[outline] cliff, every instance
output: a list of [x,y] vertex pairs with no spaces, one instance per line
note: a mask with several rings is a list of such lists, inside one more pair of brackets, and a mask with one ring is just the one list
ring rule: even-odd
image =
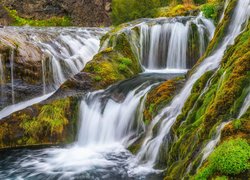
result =
[[[53,18],[63,18],[65,17],[70,19],[70,25],[77,26],[83,26],[87,27],[98,26],[109,26],[111,23],[109,13],[111,10],[111,0],[70,0],[72,1],[64,0],[40,0],[36,1],[30,0],[1,0],[0,13],[0,24],[7,25],[12,25],[15,19],[21,18],[31,20],[45,20]],[[8,10],[15,10],[18,16],[13,18],[13,13],[8,12]]]

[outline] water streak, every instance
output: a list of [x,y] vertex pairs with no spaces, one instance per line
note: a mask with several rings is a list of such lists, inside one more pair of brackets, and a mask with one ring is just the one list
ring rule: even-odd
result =
[[0,79],[1,93],[1,97],[3,97],[3,88],[5,81],[4,66],[2,56],[2,54],[0,54]]
[[232,20],[229,26],[228,32],[221,44],[219,48],[210,56],[205,59],[199,66],[194,73],[189,79],[182,90],[179,95],[176,96],[170,104],[170,105],[163,109],[163,111],[153,119],[152,124],[160,123],[158,133],[155,138],[152,131],[145,140],[138,154],[136,159],[137,163],[142,163],[146,167],[152,168],[156,162],[158,156],[157,156],[163,140],[168,134],[178,115],[180,114],[185,102],[189,96],[192,88],[194,84],[205,72],[218,68],[218,67],[226,49],[227,49],[227,46],[234,43],[234,39],[241,33],[242,27],[249,18],[250,13],[249,9],[250,5],[250,0],[244,1],[246,0],[239,0],[234,12]]
[[11,92],[12,96],[12,104],[15,104],[15,94],[14,79],[14,51],[12,48],[10,56],[10,61],[11,75],[11,91],[12,93]]

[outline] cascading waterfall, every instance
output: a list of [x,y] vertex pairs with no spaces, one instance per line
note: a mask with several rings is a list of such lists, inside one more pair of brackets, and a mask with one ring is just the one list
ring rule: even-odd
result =
[[[155,79],[156,74],[150,74],[154,79],[149,81],[144,77],[147,73],[139,75],[138,77],[127,80],[114,85],[105,90],[89,93],[84,96],[80,104],[79,115],[80,125],[77,142],[69,147],[63,148],[52,147],[47,149],[18,152],[16,157],[6,161],[12,164],[7,167],[0,161],[0,179],[5,179],[11,177],[23,179],[27,177],[33,179],[41,178],[54,179],[68,179],[72,178],[89,179],[127,179],[131,178],[140,179],[147,177],[148,173],[156,173],[160,171],[154,169],[163,140],[169,133],[171,128],[189,96],[196,81],[205,73],[211,70],[218,69],[221,60],[228,46],[234,43],[234,39],[241,33],[242,27],[249,18],[250,0],[239,0],[232,17],[232,21],[226,35],[216,50],[199,65],[187,81],[181,91],[161,113],[156,116],[146,130],[143,120],[143,114],[146,96],[152,87],[169,78]],[[206,35],[210,40],[214,32],[214,27],[212,23],[201,15],[196,18],[182,18],[172,21],[160,20],[153,24],[146,22],[139,25],[141,33],[140,42],[141,48],[139,54],[146,71],[165,69],[187,69],[196,59],[188,53],[189,45],[194,40],[190,36],[194,24],[198,32],[199,50],[197,50],[197,58],[203,54],[207,45]],[[43,100],[53,94],[45,94],[54,90],[70,76],[80,71],[84,65],[97,51],[98,38],[93,35],[89,35],[89,31],[85,32],[72,30],[62,31],[55,35],[53,29],[45,36],[43,30],[38,29],[36,33],[32,35],[31,40],[49,57],[42,60],[42,79],[44,96],[33,99],[28,102],[15,105],[10,109],[18,109]],[[203,151],[204,155],[201,164],[213,150],[220,138],[221,131],[227,123],[223,123],[217,127],[215,136],[205,147]],[[126,148],[144,136],[141,148],[136,156],[132,155]],[[239,113],[240,118],[249,108],[249,101],[250,95],[248,94]],[[211,84],[210,78],[200,96],[202,96]],[[0,119],[13,111],[8,110],[0,114]],[[218,87],[220,87],[226,73],[224,73]],[[13,78],[13,90],[14,88],[14,76]],[[20,167],[12,171],[16,166]],[[134,31],[130,32],[133,36]],[[175,77],[172,73],[171,78]]]
[[141,87],[139,87],[130,92],[122,103],[116,102],[112,99],[108,100],[104,108],[98,94],[89,94],[82,102],[80,108],[81,112],[80,117],[82,125],[81,127],[77,144],[81,146],[95,145],[99,145],[117,143],[121,143],[127,145],[129,140],[139,134],[140,126],[142,127],[143,122],[136,122],[136,110],[139,105],[141,98],[150,90],[152,86],[148,86],[146,89],[140,90]]
[[43,55],[42,64],[42,75],[43,89],[43,95],[47,94],[46,93],[46,71],[45,62],[45,58]]
[[12,48],[10,58],[10,62],[11,76],[11,91],[12,93],[11,92],[12,96],[12,104],[15,104],[15,94],[14,79],[14,51]]
[[207,57],[199,66],[194,73],[189,79],[186,83],[180,94],[175,97],[168,107],[167,107],[158,115],[153,119],[152,123],[155,124],[160,123],[160,125],[157,136],[153,137],[152,131],[145,140],[138,154],[136,160],[138,164],[142,163],[144,167],[152,168],[156,162],[158,153],[163,140],[169,132],[177,117],[181,112],[182,107],[183,107],[185,102],[189,96],[192,88],[195,82],[206,72],[210,70],[216,69],[218,67],[221,60],[228,45],[234,44],[234,39],[241,33],[242,27],[249,18],[250,14],[249,10],[250,6],[250,0],[239,0],[237,6],[234,11],[233,17],[228,30],[227,34],[223,40],[223,41],[217,50],[214,51],[211,56]]
[[15,172],[7,170],[0,171],[0,178],[8,177],[17,175],[20,177],[25,176],[24,169],[29,170],[29,178],[35,178],[40,175],[44,177],[52,178],[62,178],[77,177],[81,172],[85,179],[94,179],[98,177],[102,179],[119,178],[129,178],[127,161],[132,155],[126,148],[139,138],[145,130],[144,124],[142,118],[145,97],[152,87],[166,80],[181,75],[177,74],[166,75],[162,74],[143,74],[136,77],[114,85],[105,90],[93,92],[86,94],[81,101],[79,112],[79,120],[81,121],[78,135],[77,142],[70,147],[66,148],[51,148],[40,151],[36,151],[36,156],[31,155],[27,159],[27,156],[19,158],[17,164],[21,164],[19,170]]
[[[6,27],[0,34],[3,37],[10,37],[19,42],[26,43],[31,43],[35,47],[39,49],[43,52],[42,57],[41,64],[42,78],[41,76],[42,85],[41,90],[44,97],[58,89],[63,82],[70,77],[76,74],[83,69],[86,63],[92,59],[94,55],[98,52],[100,44],[100,38],[108,29],[103,29],[91,28],[87,29],[81,28],[45,28],[10,27]],[[15,102],[15,94],[16,96],[15,90],[14,73],[15,75],[14,66],[14,48],[10,55],[11,76],[12,94],[12,104],[18,103],[17,107],[20,111],[21,104],[19,102]],[[42,94],[37,94],[37,96],[32,99],[28,96],[23,102],[23,108],[27,107],[27,103],[32,102],[37,102],[38,99],[42,100],[45,98],[37,98]],[[13,105],[6,107],[0,111],[0,117],[4,117],[13,111]],[[1,93],[3,92],[1,89]]]
[[56,89],[67,79],[71,76],[76,74],[83,69],[86,63],[92,59],[94,55],[98,52],[100,44],[100,37],[107,31],[104,29],[90,29],[68,28],[63,29],[51,29],[46,31],[49,31],[45,33],[40,29],[33,30],[33,35],[30,40],[37,46],[47,55],[49,56],[49,62],[45,65],[45,69],[46,73],[51,73],[52,80],[49,84],[53,87],[52,90]]
[[[140,44],[141,48],[140,57],[143,65],[147,70],[166,69],[187,69],[192,67],[195,63],[203,54],[207,45],[208,40],[212,38],[215,28],[212,22],[203,17],[201,13],[198,17],[169,19],[161,19],[157,21],[152,25],[152,22],[145,22],[140,24]],[[193,54],[189,55],[188,52],[193,50],[188,49],[192,46],[188,43],[193,41],[197,41],[197,48]],[[199,37],[196,39],[192,36],[192,31],[195,36],[197,31]],[[199,49],[198,53],[197,55],[197,49]]]
[[0,55],[0,80],[1,92],[0,96],[1,95],[2,98],[3,96],[3,85],[5,81],[4,67],[1,53]]

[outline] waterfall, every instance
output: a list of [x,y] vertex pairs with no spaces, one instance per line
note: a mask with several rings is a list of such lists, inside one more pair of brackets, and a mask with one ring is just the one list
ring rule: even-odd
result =
[[[152,24],[151,21],[142,23],[139,25],[140,29],[140,45],[141,49],[140,55],[142,64],[146,70],[165,69],[187,69],[192,67],[195,63],[203,54],[207,45],[207,39],[212,39],[215,28],[213,24],[210,20],[206,19],[201,14],[195,18],[194,17],[188,18],[185,17],[173,19],[160,19]],[[188,58],[189,49],[193,45],[189,45],[189,42],[194,42],[195,41],[197,46],[194,52]],[[196,30],[199,35],[198,39],[194,38],[191,32]],[[195,36],[197,32],[193,32]]]
[[19,177],[25,177],[26,175],[22,173],[23,169],[28,169],[30,178],[34,178],[38,176],[50,177],[52,179],[56,178],[69,179],[69,177],[76,177],[80,174],[83,179],[96,179],[96,177],[103,179],[118,179],[118,177],[125,179],[129,179],[128,170],[128,159],[133,156],[126,148],[134,142],[145,130],[144,124],[142,120],[146,95],[152,87],[168,79],[179,76],[179,74],[174,75],[154,74],[141,74],[131,79],[123,81],[117,84],[113,85],[106,89],[86,94],[81,101],[79,111],[80,128],[79,128],[77,141],[71,146],[64,148],[50,148],[36,152],[36,156],[30,156],[27,158],[18,158],[18,164],[21,164]]
[[46,71],[45,60],[45,56],[43,56],[42,61],[42,76],[43,90],[43,95],[47,94],[46,93]]
[[220,22],[222,22],[223,18],[224,20],[225,12],[229,4],[230,0],[226,0],[224,4],[223,12],[219,21]]
[[14,79],[14,51],[12,48],[10,58],[10,62],[11,76],[11,91],[12,93],[11,92],[12,96],[12,104],[15,104],[15,94]]
[[[202,159],[198,168],[196,169],[199,169],[203,163],[214,150],[216,146],[219,142],[221,137],[221,133],[225,126],[231,122],[231,121],[227,122],[224,122],[220,125],[217,128],[215,136],[210,140],[202,151],[203,154]],[[238,119],[239,119],[243,116],[250,106],[250,93],[248,93],[244,101],[240,110],[240,112],[237,118]]]
[[135,137],[140,133],[135,130],[142,129],[138,126],[142,126],[143,122],[136,122],[136,110],[140,103],[141,98],[150,90],[152,86],[148,86],[146,89],[140,90],[142,85],[130,92],[122,103],[116,102],[110,98],[104,107],[101,99],[100,99],[102,92],[98,93],[89,93],[81,103],[80,110],[80,117],[82,126],[81,126],[77,144],[81,146],[98,145],[117,143],[121,143],[127,145],[128,141],[131,140],[131,137]]
[[40,29],[33,31],[33,35],[30,40],[44,52],[49,58],[49,64],[45,66],[44,72],[50,73],[52,80],[50,83],[50,89],[55,90],[64,82],[70,77],[76,74],[83,69],[86,63],[92,59],[94,55],[98,53],[99,48],[100,44],[100,37],[107,31],[104,29],[90,29],[68,28],[63,29],[50,29],[46,34]]
[[3,85],[5,81],[4,66],[2,56],[0,53],[0,80],[1,92],[0,96],[1,95],[2,98],[3,96]]
[[240,110],[240,112],[237,118],[240,119],[246,112],[250,106],[250,93],[248,93]]
[[[24,106],[22,107],[27,107],[27,102],[37,102],[38,99],[44,99],[42,98],[36,98],[40,96],[42,91],[43,97],[47,97],[46,95],[58,89],[63,82],[83,69],[86,63],[92,59],[99,49],[101,36],[106,33],[107,29],[85,28],[43,28],[21,27],[7,27],[1,31],[0,34],[1,38],[7,42],[9,38],[20,44],[20,49],[17,50],[25,54],[31,53],[31,57],[35,54],[28,49],[21,49],[28,44],[32,44],[32,47],[41,51],[41,59],[34,59],[41,62],[41,90],[31,97],[23,97],[22,101]],[[18,76],[14,76],[15,72],[14,71],[14,49],[12,49],[10,56],[11,77],[12,91],[12,105],[18,102],[18,107],[21,107],[20,100],[14,98],[19,96],[17,90],[23,87],[18,88],[19,84],[15,84],[14,78],[19,78]],[[0,111],[0,116],[3,117],[7,114],[6,112],[14,112],[10,109],[14,106],[7,106],[11,103],[4,105],[5,108]]]
[[191,92],[193,86],[196,81],[206,72],[210,70],[216,69],[219,65],[221,60],[228,45],[234,44],[234,39],[240,34],[242,29],[242,25],[248,20],[250,14],[249,10],[250,4],[250,0],[239,0],[237,5],[234,11],[233,17],[231,22],[227,33],[220,46],[213,52],[211,56],[207,57],[197,68],[193,75],[189,79],[186,83],[180,94],[176,96],[170,104],[170,105],[163,109],[161,113],[154,118],[152,122],[154,124],[160,123],[158,133],[155,138],[152,131],[145,140],[138,154],[137,155],[136,162],[146,167],[153,168],[154,165],[157,159],[157,155],[163,140],[168,134],[178,115],[180,114],[185,102],[189,96]]

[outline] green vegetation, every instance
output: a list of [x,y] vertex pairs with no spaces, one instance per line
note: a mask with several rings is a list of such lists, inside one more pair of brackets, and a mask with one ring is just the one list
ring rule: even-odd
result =
[[64,99],[55,100],[47,104],[36,105],[32,106],[29,110],[24,110],[13,114],[5,120],[1,121],[0,132],[0,148],[13,147],[34,145],[45,144],[54,144],[71,142],[74,140],[77,128],[76,125],[78,117],[78,103],[77,99],[73,98],[66,98]]
[[152,10],[152,9],[160,7],[164,5],[166,5],[166,1],[160,0],[139,0],[141,1],[135,0],[113,0],[112,3],[112,20],[114,25],[116,25],[133,20],[140,18],[147,17],[153,17]]
[[112,20],[114,25],[117,25],[126,22],[141,18],[145,18],[168,17],[182,16],[191,15],[197,15],[200,10],[203,11],[204,15],[208,18],[212,19],[216,22],[218,22],[219,17],[223,9],[223,1],[217,0],[139,0],[141,1],[135,0],[112,0]]
[[201,10],[206,18],[209,18],[215,20],[213,21],[217,21],[219,17],[221,8],[222,8],[219,2],[217,3],[218,2],[214,2],[212,3],[208,3],[201,6]]
[[182,78],[175,78],[177,79],[169,80],[152,89],[147,96],[147,98],[145,104],[144,117],[144,121],[148,124],[153,118],[156,114],[160,112],[160,110],[168,104],[181,87],[183,83],[184,79]]
[[69,17],[63,16],[65,17],[54,17],[44,20],[40,20],[26,19],[18,16],[18,14],[16,10],[11,10],[6,7],[5,8],[9,14],[13,19],[14,20],[12,25],[17,26],[22,26],[26,25],[35,26],[69,26],[71,25],[71,21]]
[[[179,179],[184,176],[188,176],[185,172],[191,163],[191,166],[189,175],[194,175],[195,171],[198,167],[201,159],[201,151],[210,139],[214,136],[216,128],[223,122],[236,118],[246,95],[249,89],[250,79],[250,60],[249,62],[250,55],[249,50],[250,38],[250,24],[243,33],[235,40],[235,45],[228,48],[222,60],[220,68],[216,71],[211,71],[204,74],[194,85],[191,93],[182,110],[171,130],[171,140],[166,149],[162,149],[160,157],[166,157],[164,163],[161,158],[161,163],[167,164],[166,179]],[[239,120],[235,120],[224,128],[222,135],[222,140],[228,140],[234,138],[249,139],[249,113]],[[233,9],[231,7],[236,1],[232,1],[225,15],[226,21],[222,23],[226,27]],[[207,177],[207,174],[213,174],[214,169],[204,164],[206,168],[201,175]],[[221,166],[217,166],[221,171],[226,172],[222,163]],[[225,34],[225,30],[221,30],[220,34]],[[217,38],[221,38],[221,36],[216,36]],[[214,42],[210,42],[215,46]]]
[[223,143],[215,149],[215,150],[210,156],[207,163],[206,167],[200,170],[194,178],[198,180],[202,179],[206,179],[213,175],[214,173],[218,173],[226,175],[236,175],[250,169],[250,162],[249,164],[250,156],[250,146],[245,139],[233,139]]
[[[94,57],[93,60],[88,63],[85,67],[83,71],[88,73],[94,81],[92,85],[96,89],[104,88],[120,80],[125,80],[123,79],[129,78],[142,71],[138,60],[132,50],[130,43],[127,38],[126,34],[122,33],[117,33],[113,31],[113,32],[107,34],[104,38],[106,39],[101,42],[108,41],[108,47]],[[113,48],[113,44],[115,44]]]

